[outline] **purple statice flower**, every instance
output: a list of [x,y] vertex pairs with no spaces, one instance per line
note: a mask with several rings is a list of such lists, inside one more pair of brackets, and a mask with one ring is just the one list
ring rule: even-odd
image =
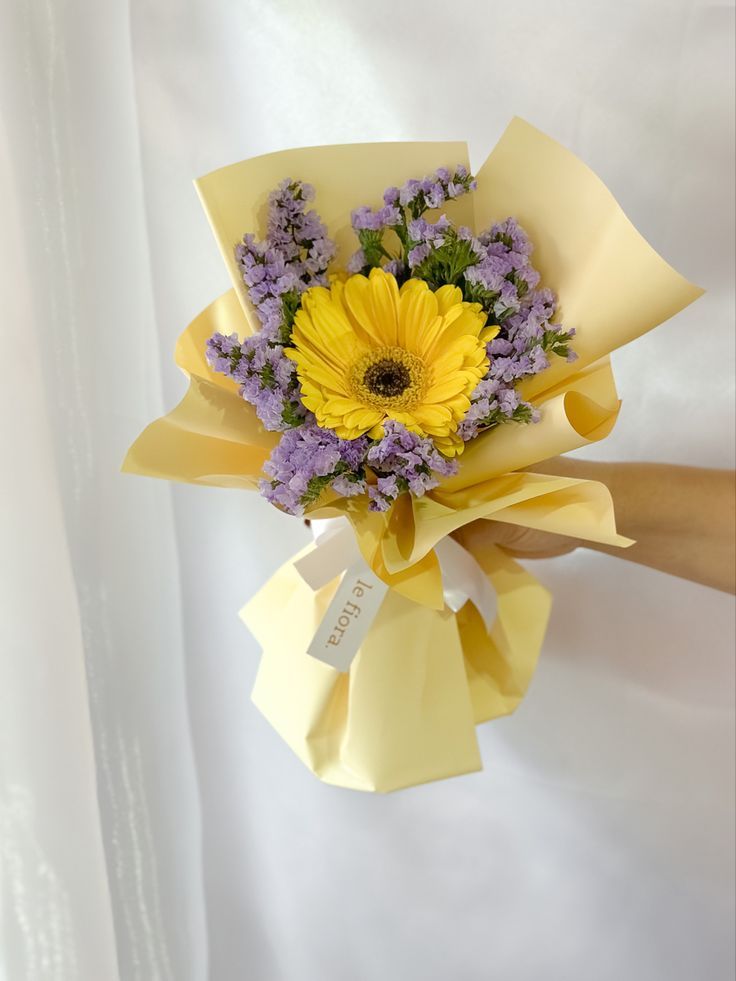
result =
[[434,289],[449,282],[455,283],[466,270],[474,267],[485,254],[482,246],[471,230],[464,226],[456,228],[444,213],[433,224],[420,217],[409,222],[407,229],[409,241],[408,263],[413,275],[418,278],[426,279]]
[[356,232],[365,231],[380,231],[385,228],[397,225],[401,222],[402,216],[399,208],[388,204],[374,212],[369,206],[362,206],[354,210],[351,214],[351,225]]
[[246,234],[234,252],[250,297],[257,311],[264,333],[270,341],[285,341],[290,324],[288,314],[295,306],[302,292],[314,285],[328,285],[327,269],[335,254],[335,245],[327,236],[326,230],[315,211],[306,209],[306,205],[314,196],[312,185],[286,179],[270,194],[266,238],[259,243],[252,234]]
[[368,448],[365,461],[377,475],[377,484],[368,486],[371,511],[386,511],[401,492],[409,490],[414,496],[421,496],[438,485],[438,476],[451,475],[457,471],[457,463],[442,455],[436,448],[432,440],[409,431],[400,423],[389,419],[384,425],[384,436]]
[[445,243],[447,234],[453,226],[450,221],[444,213],[434,223],[428,222],[423,218],[413,219],[408,226],[408,233],[411,240],[418,243],[424,243],[438,249]]
[[261,492],[266,499],[283,510],[295,515],[302,514],[308,505],[316,502],[323,491],[331,485],[343,496],[365,493],[365,479],[361,467],[369,441],[365,436],[352,440],[342,440],[334,432],[320,428],[311,420],[303,425],[285,432],[264,466],[264,471],[269,479],[263,479],[260,484]]
[[385,189],[383,196],[384,204],[388,206],[396,206],[399,202],[400,193],[398,188],[393,186]]
[[413,218],[420,217],[425,210],[439,208],[448,201],[458,197],[475,189],[476,183],[463,165],[457,165],[452,173],[446,168],[439,168],[433,175],[420,179],[410,179],[399,190],[399,201],[401,206],[409,210]]
[[430,255],[431,247],[429,244],[425,243],[416,246],[411,249],[408,254],[408,263],[411,270],[415,269]]
[[529,415],[534,411],[528,403],[523,402],[513,386],[494,378],[487,377],[480,382],[472,396],[470,409],[458,427],[458,432],[462,439],[466,441],[475,437],[481,430],[505,421],[513,421],[517,415]]
[[399,202],[402,207],[408,207],[417,200],[421,191],[422,182],[417,179],[409,179],[399,191]]
[[402,491],[402,489],[396,476],[392,474],[377,479],[377,484],[369,486],[368,490],[370,503],[369,504],[369,509],[377,512],[384,512],[389,510]]
[[474,234],[472,230],[466,226],[458,226],[456,232],[458,240],[469,242],[471,250],[478,259],[484,258],[485,251],[479,239]]
[[539,288],[539,274],[531,263],[532,245],[523,229],[513,217],[494,225],[477,239],[480,251],[478,262],[464,271],[466,299],[478,301],[500,327],[499,334],[488,344],[489,370],[471,397],[471,407],[457,430],[464,440],[472,439],[482,430],[503,422],[537,422],[540,415],[531,404],[521,399],[516,388],[520,381],[549,367],[551,353],[573,360],[577,357],[568,345],[575,332],[552,322],[556,309],[556,298],[549,289]]
[[[263,468],[268,477],[260,485],[262,494],[275,505],[292,514],[301,514],[309,504],[315,503],[325,489],[330,488],[341,496],[350,497],[368,493],[370,510],[386,512],[401,493],[408,491],[419,497],[438,485],[439,476],[455,474],[458,464],[441,454],[430,439],[408,431],[401,423],[390,420],[384,424],[384,436],[376,441],[365,436],[352,440],[342,440],[333,432],[319,427],[310,418],[302,426],[286,431]],[[369,466],[376,476],[375,484],[367,484],[365,470]]]
[[331,485],[331,489],[341,496],[346,497],[358,496],[365,493],[366,487],[365,478],[359,478],[357,479],[353,476],[339,475],[332,480]]
[[273,343],[262,332],[240,341],[234,333],[228,337],[216,332],[206,343],[206,358],[214,369],[226,375],[239,384],[241,396],[255,407],[256,413],[268,431],[281,431],[302,423],[309,415],[301,402],[295,365],[283,355],[283,347]]
[[348,260],[346,268],[349,273],[354,274],[358,274],[367,264],[366,254],[362,248],[356,251]]
[[533,246],[524,230],[512,216],[504,221],[493,225],[481,238],[487,244],[492,244],[501,241],[511,252],[530,255],[533,250]]
[[308,414],[301,403],[294,365],[283,354],[283,345],[288,339],[301,294],[313,285],[328,285],[327,269],[335,254],[335,247],[315,211],[307,209],[307,203],[315,196],[312,186],[298,181],[285,180],[270,194],[266,238],[258,242],[252,234],[246,234],[235,252],[244,282],[261,323],[261,332],[240,343],[236,337],[216,334],[207,342],[206,355],[211,366],[239,383],[241,396],[254,405],[258,416],[268,430],[283,430],[302,423]]
[[383,267],[384,271],[398,279],[405,278],[407,273],[407,268],[401,259],[391,259]]
[[505,276],[513,271],[503,257],[492,255],[483,255],[477,263],[469,267],[465,272],[465,278],[468,283],[476,284],[489,292],[499,293],[506,281]]
[[220,333],[215,333],[206,342],[206,357],[209,364],[216,371],[231,376],[233,369],[238,363],[242,355],[241,341],[236,333],[227,336]]
[[464,272],[467,282],[487,294],[494,294],[493,300],[489,302],[489,312],[498,317],[502,318],[518,311],[520,298],[538,286],[540,276],[531,264],[530,257],[532,246],[523,230],[513,218],[506,221],[495,225],[477,239],[478,261]]
[[[452,172],[447,168],[440,168],[433,174],[420,179],[411,178],[400,188],[388,187],[383,194],[384,207],[374,210],[364,205],[352,211],[351,224],[359,240],[360,248],[347,264],[349,272],[359,272],[382,265],[403,279],[427,257],[426,245],[438,249],[443,243],[443,235],[452,225],[444,215],[432,225],[421,218],[426,211],[441,208],[446,202],[475,189],[476,183],[464,166],[458,165]],[[383,234],[393,228],[400,245],[399,254],[392,254],[384,244]]]
[[445,188],[441,183],[437,182],[432,184],[425,192],[425,200],[426,204],[429,209],[436,209],[441,207],[446,201],[446,193]]

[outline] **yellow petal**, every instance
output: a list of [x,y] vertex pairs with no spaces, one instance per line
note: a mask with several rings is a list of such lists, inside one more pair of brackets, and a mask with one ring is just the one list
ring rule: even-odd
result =
[[488,326],[483,329],[480,334],[480,339],[485,343],[489,342],[497,336],[500,331],[500,325],[494,325],[492,326]]
[[359,434],[364,432],[383,420],[383,413],[373,409],[360,406],[345,414],[344,419],[344,425]]
[[428,362],[432,360],[432,356],[431,352],[435,350],[435,345],[441,337],[444,329],[444,318],[438,315],[434,320],[424,326],[419,332],[414,340],[414,353]]
[[443,427],[451,420],[452,416],[451,410],[444,405],[432,405],[424,404],[415,408],[412,413],[414,417],[420,425],[434,427]]
[[438,304],[436,296],[426,287],[424,290],[414,289],[405,291],[400,298],[399,311],[398,345],[418,355],[421,344],[420,339],[425,331],[433,325],[438,316]]
[[331,389],[338,393],[347,394],[344,375],[332,369],[329,365],[320,363],[299,357],[296,361],[297,367],[297,374],[300,380],[309,380]]
[[462,303],[462,292],[459,287],[448,284],[436,291],[435,295],[437,299],[440,314],[445,315],[454,306]]
[[350,412],[355,411],[356,407],[356,401],[350,397],[339,397],[337,398],[331,398],[325,401],[324,406],[324,411],[329,414],[338,417],[346,416]]
[[463,440],[456,432],[451,432],[446,436],[435,438],[434,442],[438,450],[446,456],[453,457],[462,453],[465,447]]
[[448,377],[440,383],[430,387],[425,396],[426,402],[431,403],[444,402],[463,392],[467,385],[467,379],[462,375],[455,374]]
[[343,301],[351,319],[356,337],[360,337],[368,344],[372,346],[390,346],[387,336],[382,324],[375,321],[373,314],[373,307],[370,294],[370,284],[368,279],[360,274],[350,277],[345,284],[343,294]]
[[369,294],[374,322],[380,324],[383,336],[387,338],[389,346],[397,346],[399,323],[398,313],[399,301],[399,290],[394,276],[386,273],[380,269],[373,269],[370,274],[369,281]]
[[463,368],[465,362],[466,354],[462,349],[452,345],[448,350],[431,362],[432,366],[432,374],[435,384],[449,376]]

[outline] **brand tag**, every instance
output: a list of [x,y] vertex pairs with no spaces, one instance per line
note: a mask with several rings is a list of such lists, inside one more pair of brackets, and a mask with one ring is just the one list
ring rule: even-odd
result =
[[389,587],[373,573],[361,557],[346,570],[338,588],[308,649],[308,654],[343,672],[348,670],[372,624]]

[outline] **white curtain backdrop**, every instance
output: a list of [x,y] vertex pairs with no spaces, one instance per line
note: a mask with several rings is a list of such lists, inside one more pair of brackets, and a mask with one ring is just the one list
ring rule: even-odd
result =
[[513,114],[520,114],[574,150],[602,176],[645,237],[682,272],[709,290],[700,302],[613,359],[625,407],[614,434],[588,456],[731,467],[733,461],[733,4],[692,0],[509,2],[229,0],[0,0],[0,298],[4,364],[0,392],[2,446],[0,584],[0,973],[2,981],[443,981],[622,981],[728,981],[733,977],[734,607],[723,594],[584,550],[533,567],[556,596],[550,629],[533,689],[515,716],[479,729],[485,772],[380,798],[324,786],[306,771],[248,701],[259,650],[236,617],[240,605],[305,538],[304,528],[251,495],[132,478],[117,472],[126,448],[145,424],[179,399],[185,384],[170,357],[179,331],[229,283],[190,181],[220,165],[283,147],[347,141],[466,138],[479,165]]

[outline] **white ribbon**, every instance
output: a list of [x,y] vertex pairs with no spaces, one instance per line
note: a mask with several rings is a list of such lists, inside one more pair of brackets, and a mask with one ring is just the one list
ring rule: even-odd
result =
[[[316,546],[314,550],[295,562],[295,567],[307,584],[315,591],[342,574],[341,583],[308,648],[310,655],[342,671],[348,670],[377,613],[389,587],[374,574],[361,555],[352,529],[347,518],[312,520],[311,526]],[[478,610],[488,630],[492,627],[496,614],[496,595],[483,571],[472,555],[449,536],[434,546],[442,574],[444,600],[449,609],[457,613],[470,599]]]

